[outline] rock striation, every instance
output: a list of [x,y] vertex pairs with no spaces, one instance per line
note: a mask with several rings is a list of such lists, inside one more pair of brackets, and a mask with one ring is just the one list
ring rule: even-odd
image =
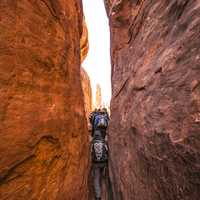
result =
[[80,78],[80,66],[81,60],[80,41],[83,29],[82,24],[83,20],[81,2],[78,0],[49,0],[29,1],[23,0],[3,1],[0,1],[0,119],[0,199],[3,200],[39,200],[67,200],[78,199],[85,200],[88,196],[87,180],[88,156],[88,140],[87,125],[85,116],[83,96]]
[[200,37],[200,3],[196,0],[163,0],[153,1],[141,0],[137,1],[121,0],[114,0],[111,4],[107,3],[107,13],[109,14],[111,34],[112,91],[113,94],[111,104],[111,120],[109,132],[109,142],[111,158],[110,163],[110,169],[114,192],[115,200],[192,200],[198,200],[200,195],[200,101],[200,47],[199,43]]

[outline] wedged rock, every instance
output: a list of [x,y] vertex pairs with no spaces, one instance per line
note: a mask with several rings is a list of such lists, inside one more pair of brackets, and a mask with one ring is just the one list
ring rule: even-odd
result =
[[165,0],[151,1],[143,0],[139,1],[115,0],[108,8],[110,22],[111,36],[112,78],[112,91],[113,95],[111,103],[111,121],[109,130],[110,160],[112,178],[115,200],[128,200],[132,199],[137,200],[198,200],[200,195],[199,187],[200,183],[200,91],[200,47],[199,43],[200,37],[200,3],[196,0],[171,1]]
[[39,200],[62,200],[79,199],[83,200],[87,199],[88,193],[87,181],[88,173],[88,140],[87,125],[85,116],[83,96],[80,77],[80,40],[82,32],[82,22],[83,20],[81,2],[78,0],[43,0],[39,1],[13,0],[11,1],[1,0],[0,6],[0,113],[0,199],[21,200]]

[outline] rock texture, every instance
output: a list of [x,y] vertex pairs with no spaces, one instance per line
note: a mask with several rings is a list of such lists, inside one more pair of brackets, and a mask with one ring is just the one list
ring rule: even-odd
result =
[[81,78],[82,86],[84,97],[84,101],[86,116],[87,119],[89,119],[88,117],[92,110],[92,91],[90,81],[90,79],[86,71],[82,68],[81,69]]
[[200,195],[200,90],[200,2],[196,0],[159,0],[155,1],[143,0],[132,1],[126,0],[116,0],[106,9],[109,14],[111,33],[112,81],[112,91],[113,95],[111,105],[111,119],[109,134],[109,139],[111,155],[110,164],[115,200],[198,200]]
[[79,199],[83,200],[87,199],[87,193],[88,138],[84,108],[83,95],[81,88],[80,73],[80,39],[82,32],[82,21],[83,21],[81,4],[79,0],[11,0],[13,1],[1,0],[0,5],[0,113],[0,198],[2,200],[47,200],[66,200]]

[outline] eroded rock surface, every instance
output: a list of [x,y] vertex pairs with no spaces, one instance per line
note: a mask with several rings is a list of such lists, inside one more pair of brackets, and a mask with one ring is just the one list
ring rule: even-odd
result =
[[110,161],[115,200],[190,200],[198,200],[200,195],[200,111],[200,17],[200,3],[196,0],[185,0],[181,1],[175,0],[161,0],[155,1],[141,0],[137,1],[121,0],[116,0],[106,9],[109,14],[111,33],[112,75],[112,89],[113,95],[111,105],[111,120],[109,134],[109,139],[111,155],[111,161]]
[[0,118],[0,200],[15,200],[39,200],[58,200],[87,199],[88,191],[87,184],[88,152],[88,140],[84,107],[83,96],[81,88],[80,73],[80,39],[82,32],[82,20],[83,22],[81,3],[77,0],[40,0],[36,1],[18,0],[6,1],[8,0],[1,0],[0,6]]

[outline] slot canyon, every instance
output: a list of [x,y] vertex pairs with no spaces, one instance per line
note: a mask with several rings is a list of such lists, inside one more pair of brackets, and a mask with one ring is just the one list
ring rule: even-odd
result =
[[[109,157],[109,187],[103,187],[103,200],[199,200],[200,192],[200,42],[200,0],[104,0],[105,8],[109,22],[110,30],[110,40],[112,96],[110,106],[110,121],[108,131]],[[92,92],[90,78],[86,70],[82,68],[82,64],[87,55],[89,49],[88,32],[81,0],[0,0],[0,157],[0,200],[93,200],[91,177],[90,140],[88,128],[88,117],[92,109]]]

